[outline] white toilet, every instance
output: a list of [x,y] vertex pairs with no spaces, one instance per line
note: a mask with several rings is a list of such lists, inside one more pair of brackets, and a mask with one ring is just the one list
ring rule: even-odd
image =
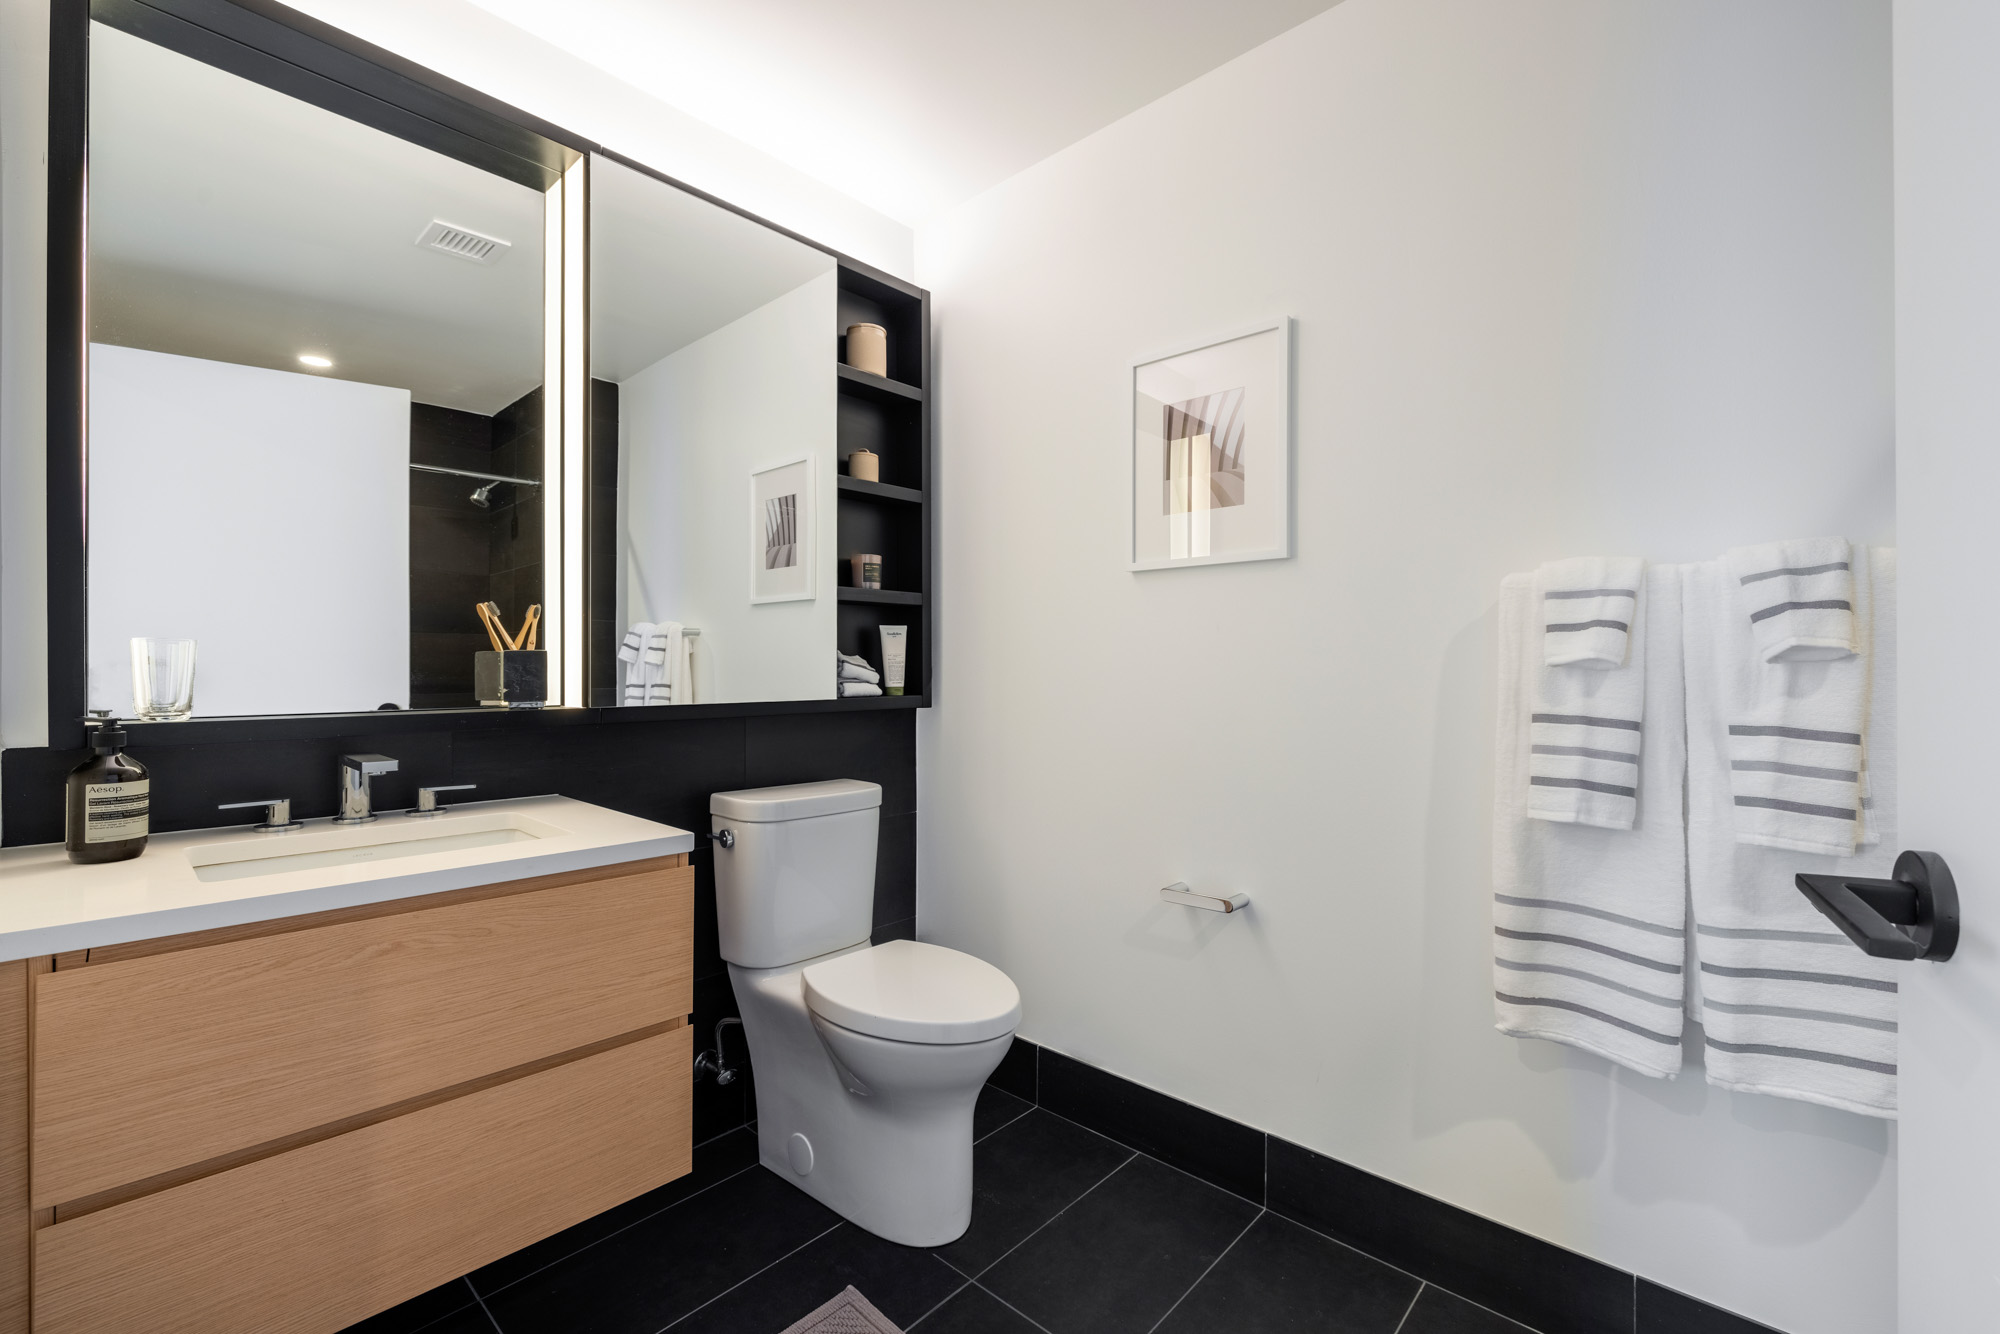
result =
[[711,803],[721,956],[727,961],[753,1063],[761,1161],[855,1224],[896,1243],[932,1247],[958,1238],[969,1225],[972,1195],[972,1115],[980,1088],[1010,1046],[1020,1015],[1019,991],[1000,969],[961,952],[908,940],[869,945],[881,787],[870,782],[836,780],[714,794]]

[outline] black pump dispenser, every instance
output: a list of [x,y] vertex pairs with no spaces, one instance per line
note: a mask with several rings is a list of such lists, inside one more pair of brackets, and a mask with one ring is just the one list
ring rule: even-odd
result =
[[98,725],[91,735],[92,757],[71,771],[66,781],[66,850],[72,863],[95,864],[125,860],[142,854],[148,840],[150,783],[148,769],[121,753],[128,734],[107,716],[96,718]]

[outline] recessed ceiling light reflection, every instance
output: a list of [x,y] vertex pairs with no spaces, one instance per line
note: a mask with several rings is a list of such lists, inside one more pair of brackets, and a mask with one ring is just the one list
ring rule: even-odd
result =
[[318,369],[329,369],[334,365],[330,358],[318,354],[302,353],[297,358],[302,365]]

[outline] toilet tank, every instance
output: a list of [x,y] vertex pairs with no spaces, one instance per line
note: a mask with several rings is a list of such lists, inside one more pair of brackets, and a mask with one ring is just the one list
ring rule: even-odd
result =
[[852,779],[713,793],[711,807],[720,950],[724,960],[746,968],[773,968],[803,961],[868,941],[872,922],[874,877],[881,788],[876,784]]

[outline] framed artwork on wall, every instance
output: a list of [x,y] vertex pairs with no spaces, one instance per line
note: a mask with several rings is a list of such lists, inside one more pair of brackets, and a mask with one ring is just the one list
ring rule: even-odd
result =
[[1291,422],[1290,401],[1291,318],[1281,317],[1131,363],[1131,464],[1129,569],[1137,571],[1290,557]]
[[816,516],[813,511],[813,463],[808,455],[751,474],[751,572],[749,600],[752,604],[815,599],[814,553],[816,548]]

